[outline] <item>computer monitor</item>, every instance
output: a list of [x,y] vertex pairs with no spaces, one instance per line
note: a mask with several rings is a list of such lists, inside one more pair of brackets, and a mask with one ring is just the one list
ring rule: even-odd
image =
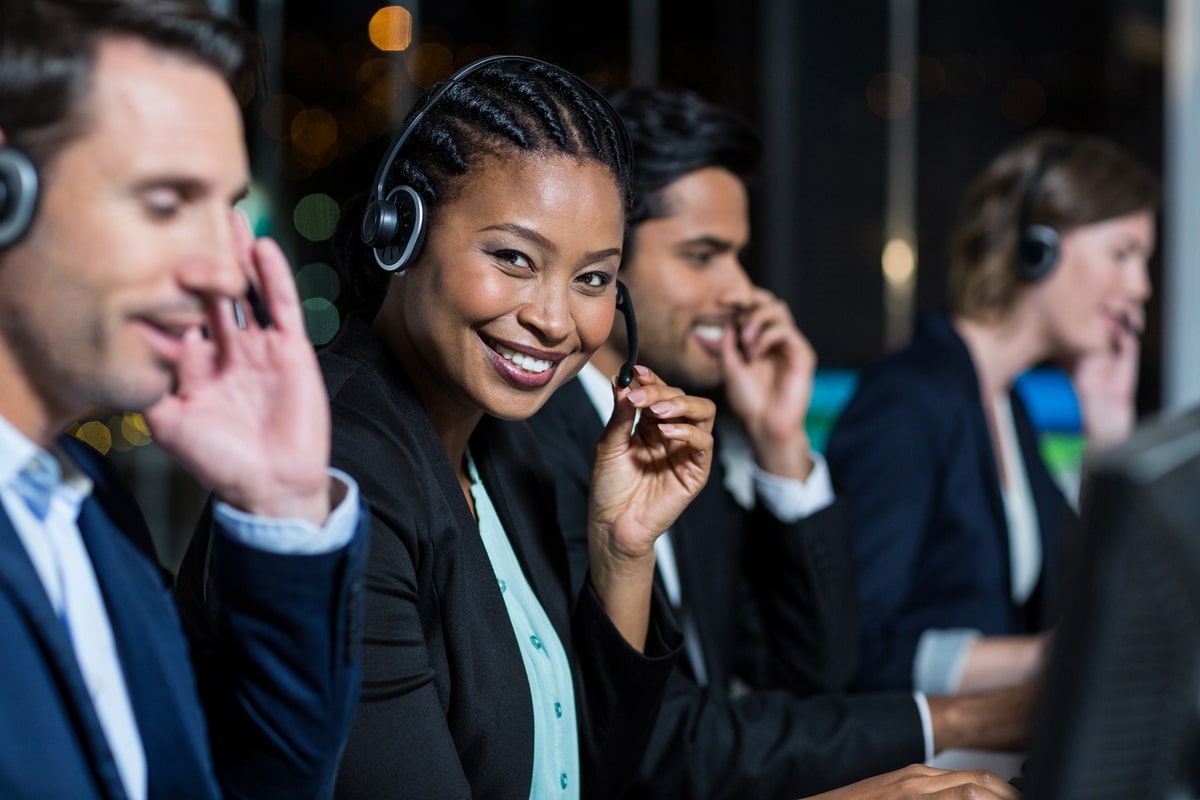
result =
[[1200,412],[1199,408],[1169,418],[1160,417],[1140,427],[1128,441],[1088,463],[1081,508],[1081,532],[1072,544],[1063,614],[1050,650],[1023,781],[1025,797],[1034,800],[1155,800],[1200,797],[1197,725],[1200,694]]

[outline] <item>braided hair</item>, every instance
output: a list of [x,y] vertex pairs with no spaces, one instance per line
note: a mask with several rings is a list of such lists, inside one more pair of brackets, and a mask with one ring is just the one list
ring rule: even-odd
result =
[[[409,184],[423,199],[428,217],[426,224],[437,225],[439,206],[454,199],[462,184],[459,179],[484,157],[507,154],[560,154],[598,162],[612,171],[627,210],[631,202],[630,181],[632,166],[625,148],[622,123],[604,100],[578,77],[544,61],[497,60],[464,75],[436,97],[435,104],[426,108],[442,84],[427,90],[406,118],[406,124],[420,112],[424,114],[387,170],[388,185]],[[353,197],[343,205],[333,239],[334,258],[347,290],[347,310],[373,317],[381,306],[391,274],[379,269],[359,234],[359,224],[370,197],[365,193]]]

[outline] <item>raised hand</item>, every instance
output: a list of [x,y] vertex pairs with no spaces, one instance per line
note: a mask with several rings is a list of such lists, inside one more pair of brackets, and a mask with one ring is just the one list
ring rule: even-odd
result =
[[241,213],[231,212],[239,261],[251,285],[256,286],[273,323],[265,328],[257,323],[245,298],[239,300],[245,325],[240,327],[233,300],[223,297],[207,298],[208,336],[196,327],[185,333],[185,353],[178,364],[176,388],[146,412],[146,417],[157,442],[221,499],[239,509],[263,516],[300,518],[323,525],[331,508],[329,465],[330,425],[327,395],[306,330],[292,274],[281,249],[269,239],[254,240]]
[[1113,331],[1109,348],[1091,352],[1066,365],[1078,397],[1089,447],[1101,447],[1118,443],[1131,433],[1136,423],[1136,392],[1138,379],[1142,317],[1140,313],[1122,318],[1123,322]]
[[816,359],[814,350],[795,324],[787,304],[766,290],[757,287],[752,289],[747,299],[739,303],[733,328],[727,331],[722,345],[722,367],[726,396],[733,411],[742,421],[754,449],[755,460],[763,470],[780,476],[803,479],[809,474],[812,464],[804,421],[810,403]]
[[654,567],[654,540],[669,528],[706,483],[711,468],[715,406],[709,399],[691,396],[665,383],[643,365],[634,368],[635,385],[624,389],[615,388],[616,408],[597,447],[589,499],[589,552],[592,583],[611,618],[632,645],[639,648],[644,645]]

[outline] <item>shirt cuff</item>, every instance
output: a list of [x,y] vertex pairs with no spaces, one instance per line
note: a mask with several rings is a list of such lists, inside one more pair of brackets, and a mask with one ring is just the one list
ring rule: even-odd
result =
[[792,523],[811,515],[828,506],[834,501],[834,494],[828,468],[824,456],[812,450],[811,455],[813,467],[807,479],[803,480],[778,476],[764,471],[755,464],[753,468],[753,476],[757,494],[764,507],[781,522]]
[[214,504],[214,521],[223,528],[232,539],[246,546],[272,553],[287,555],[316,555],[330,553],[344,546],[353,538],[358,523],[359,489],[354,479],[341,470],[330,468],[328,474],[347,487],[342,500],[331,512],[324,526],[318,526],[304,519],[262,517],[246,513],[218,500]]
[[980,634],[978,630],[962,628],[925,630],[918,641],[913,664],[913,680],[915,689],[934,695],[955,694],[959,688],[966,665],[967,651]]
[[931,763],[935,755],[934,744],[934,736],[931,713],[927,697],[924,692],[916,691],[912,695],[917,706],[922,728],[925,757],[923,762],[927,765]]

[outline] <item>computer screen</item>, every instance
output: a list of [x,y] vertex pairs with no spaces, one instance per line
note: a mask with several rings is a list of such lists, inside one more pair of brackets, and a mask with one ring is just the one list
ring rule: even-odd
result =
[[1088,463],[1081,505],[1081,528],[1071,547],[1063,614],[1050,650],[1023,781],[1026,797],[1035,800],[1151,800],[1200,797],[1197,725],[1200,694],[1200,411],[1200,407],[1182,414],[1156,418],[1141,426],[1129,440]]

